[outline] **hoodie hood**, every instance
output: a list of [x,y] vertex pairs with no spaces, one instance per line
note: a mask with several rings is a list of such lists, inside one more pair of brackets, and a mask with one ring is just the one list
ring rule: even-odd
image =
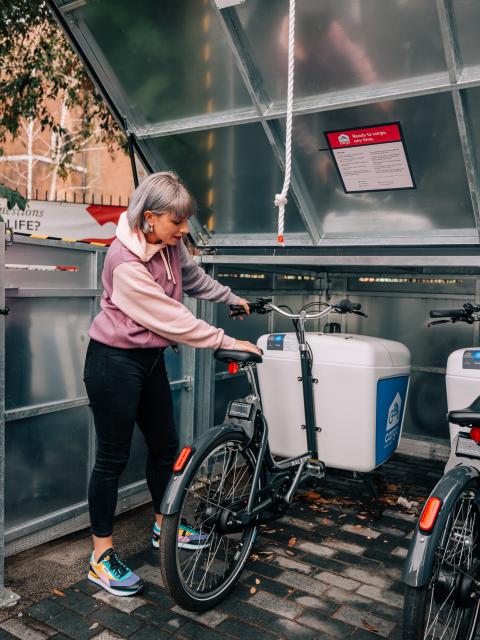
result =
[[167,273],[167,280],[173,280],[174,285],[176,283],[171,264],[167,245],[164,243],[152,244],[147,242],[145,236],[142,231],[138,229],[132,231],[128,222],[127,213],[126,211],[121,214],[117,224],[116,236],[121,243],[130,251],[144,262],[148,262],[159,252],[161,256]]
[[165,243],[153,244],[147,242],[142,231],[138,229],[132,231],[128,222],[126,211],[121,214],[117,224],[116,236],[122,244],[126,246],[128,250],[132,252],[144,262],[148,262],[154,255],[166,247]]

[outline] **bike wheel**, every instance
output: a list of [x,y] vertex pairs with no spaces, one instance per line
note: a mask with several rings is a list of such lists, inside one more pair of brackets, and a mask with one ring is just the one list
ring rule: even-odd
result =
[[477,501],[477,495],[480,485],[479,480],[467,484],[458,497],[451,509],[444,532],[440,539],[437,549],[431,577],[429,583],[422,587],[407,586],[405,590],[403,634],[404,640],[473,640],[478,623],[480,611],[480,601],[477,596],[475,582],[480,576],[480,513]]
[[[177,513],[164,517],[160,545],[160,559],[163,578],[175,601],[184,609],[195,611],[204,611],[213,607],[229,593],[234,586],[247,559],[255,539],[257,527],[251,527],[238,532],[221,533],[218,522],[230,514],[229,507],[246,503],[252,485],[255,463],[254,452],[247,446],[247,438],[243,433],[232,432],[210,447],[185,480],[181,504]],[[195,549],[186,549],[178,541],[178,528],[187,524],[199,532],[203,543]]]

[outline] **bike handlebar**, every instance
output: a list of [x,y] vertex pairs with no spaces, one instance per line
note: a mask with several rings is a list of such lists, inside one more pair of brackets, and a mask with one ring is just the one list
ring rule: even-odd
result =
[[470,303],[465,303],[461,308],[453,309],[444,309],[430,310],[429,314],[430,318],[440,319],[429,324],[428,326],[449,322],[455,323],[456,322],[464,322],[471,324],[475,321],[480,319],[477,315],[480,311],[480,306],[475,306]]
[[[296,314],[288,312],[272,303],[270,298],[257,298],[256,302],[249,302],[249,307],[251,312],[262,314],[268,313],[274,311],[285,317],[295,320],[303,319],[308,320],[321,318],[331,312],[340,313],[354,313],[366,317],[366,314],[360,311],[362,305],[358,303],[353,303],[347,299],[326,306],[326,308],[314,313],[309,313],[302,311]],[[240,305],[230,305],[231,312],[229,316],[233,317],[245,315],[247,311]]]

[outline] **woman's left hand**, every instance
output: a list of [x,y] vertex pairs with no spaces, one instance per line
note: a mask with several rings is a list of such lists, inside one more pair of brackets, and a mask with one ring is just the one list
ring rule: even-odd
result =
[[[250,310],[248,302],[246,299],[240,299],[236,304],[243,307],[247,315],[250,315]],[[237,318],[241,318],[239,319],[243,320],[243,316],[241,315],[237,316],[233,316],[233,319]]]

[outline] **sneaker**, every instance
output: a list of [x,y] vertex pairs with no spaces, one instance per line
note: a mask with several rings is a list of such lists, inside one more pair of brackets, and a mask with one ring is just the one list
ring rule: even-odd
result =
[[130,596],[140,592],[144,585],[143,581],[124,564],[118,556],[117,552],[110,548],[103,553],[96,563],[93,551],[90,557],[90,569],[88,575],[88,580],[100,586],[110,593],[119,596]]
[[[208,534],[203,534],[186,524],[180,524],[178,531],[178,548],[182,549],[193,550],[207,548],[210,544],[208,541]],[[152,546],[155,548],[159,548],[161,529],[155,521],[152,534]]]

